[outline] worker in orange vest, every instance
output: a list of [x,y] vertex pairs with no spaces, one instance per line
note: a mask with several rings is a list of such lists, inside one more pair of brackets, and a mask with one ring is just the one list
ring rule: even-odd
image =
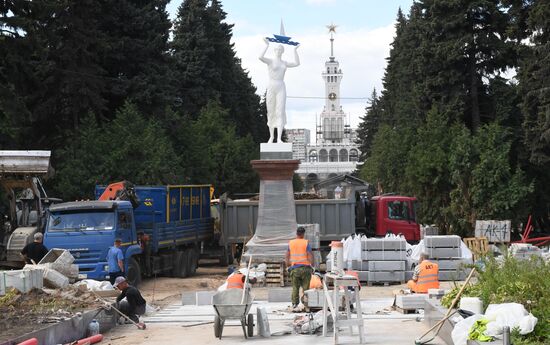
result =
[[[235,271],[229,275],[225,281],[227,285],[226,289],[244,289],[244,283],[246,279],[246,275],[245,275],[240,271]],[[250,278],[249,276],[248,281],[251,284],[256,284],[256,278]]]
[[439,271],[437,262],[436,264],[428,260],[429,255],[423,252],[420,256],[419,263],[415,268],[413,276],[413,279],[408,281],[407,285],[409,289],[413,292],[418,293],[427,293],[429,289],[439,289],[438,271]]
[[321,277],[319,273],[315,273],[311,275],[309,289],[322,289],[323,287]]
[[[292,308],[297,308],[299,301],[299,294],[300,286],[304,292],[309,289],[312,271],[313,254],[310,246],[307,240],[304,239],[305,233],[305,227],[298,227],[296,234],[297,238],[290,241],[286,255],[285,262],[290,272],[290,276],[292,284],[292,295],[291,293]],[[303,297],[302,302],[306,304]]]

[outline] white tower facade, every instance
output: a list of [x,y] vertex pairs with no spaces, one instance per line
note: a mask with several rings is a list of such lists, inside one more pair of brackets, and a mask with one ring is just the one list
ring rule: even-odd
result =
[[342,107],[340,86],[343,78],[343,73],[334,55],[334,41],[335,25],[329,25],[330,41],[330,55],[321,74],[323,80],[325,84],[325,104],[317,122],[316,131],[316,142],[306,146],[307,161],[301,163],[297,172],[305,182],[306,191],[310,190],[313,184],[319,182],[324,179],[343,174],[349,174],[355,170],[360,151],[355,143],[355,129],[351,129],[347,116]]

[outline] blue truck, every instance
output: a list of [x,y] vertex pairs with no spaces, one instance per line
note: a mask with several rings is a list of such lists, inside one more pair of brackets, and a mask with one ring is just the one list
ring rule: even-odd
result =
[[87,278],[101,280],[110,278],[106,255],[116,238],[122,239],[126,277],[134,285],[138,285],[142,277],[166,274],[176,277],[184,277],[194,274],[197,268],[201,244],[210,241],[213,236],[213,219],[210,213],[210,185],[187,185],[141,186],[131,187],[139,202],[133,199],[121,200],[113,194],[107,201],[104,196],[109,194],[110,186],[97,186],[95,191],[97,200],[60,203],[48,208],[44,242],[48,248],[62,248],[70,251],[79,267],[79,273]]

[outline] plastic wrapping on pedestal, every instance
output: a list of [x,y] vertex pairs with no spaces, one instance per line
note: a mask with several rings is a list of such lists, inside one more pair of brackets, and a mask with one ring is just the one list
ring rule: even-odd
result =
[[263,260],[280,260],[284,259],[288,246],[288,242],[296,237],[296,214],[293,190],[291,180],[262,180],[260,183],[260,194],[258,216],[258,222],[254,236],[246,245],[245,257],[252,255],[254,259]]

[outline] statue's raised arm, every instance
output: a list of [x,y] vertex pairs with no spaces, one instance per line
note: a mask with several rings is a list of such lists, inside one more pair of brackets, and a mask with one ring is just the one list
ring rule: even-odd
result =
[[267,64],[268,64],[272,61],[271,60],[265,57],[265,55],[269,47],[269,40],[268,42],[267,38],[265,38],[263,39],[266,44],[264,49],[262,53],[259,58],[261,61]]
[[300,65],[300,62],[297,50],[299,48],[300,44],[296,44],[298,45],[294,46],[294,63],[287,62],[287,67],[292,68],[292,67],[296,67]]

